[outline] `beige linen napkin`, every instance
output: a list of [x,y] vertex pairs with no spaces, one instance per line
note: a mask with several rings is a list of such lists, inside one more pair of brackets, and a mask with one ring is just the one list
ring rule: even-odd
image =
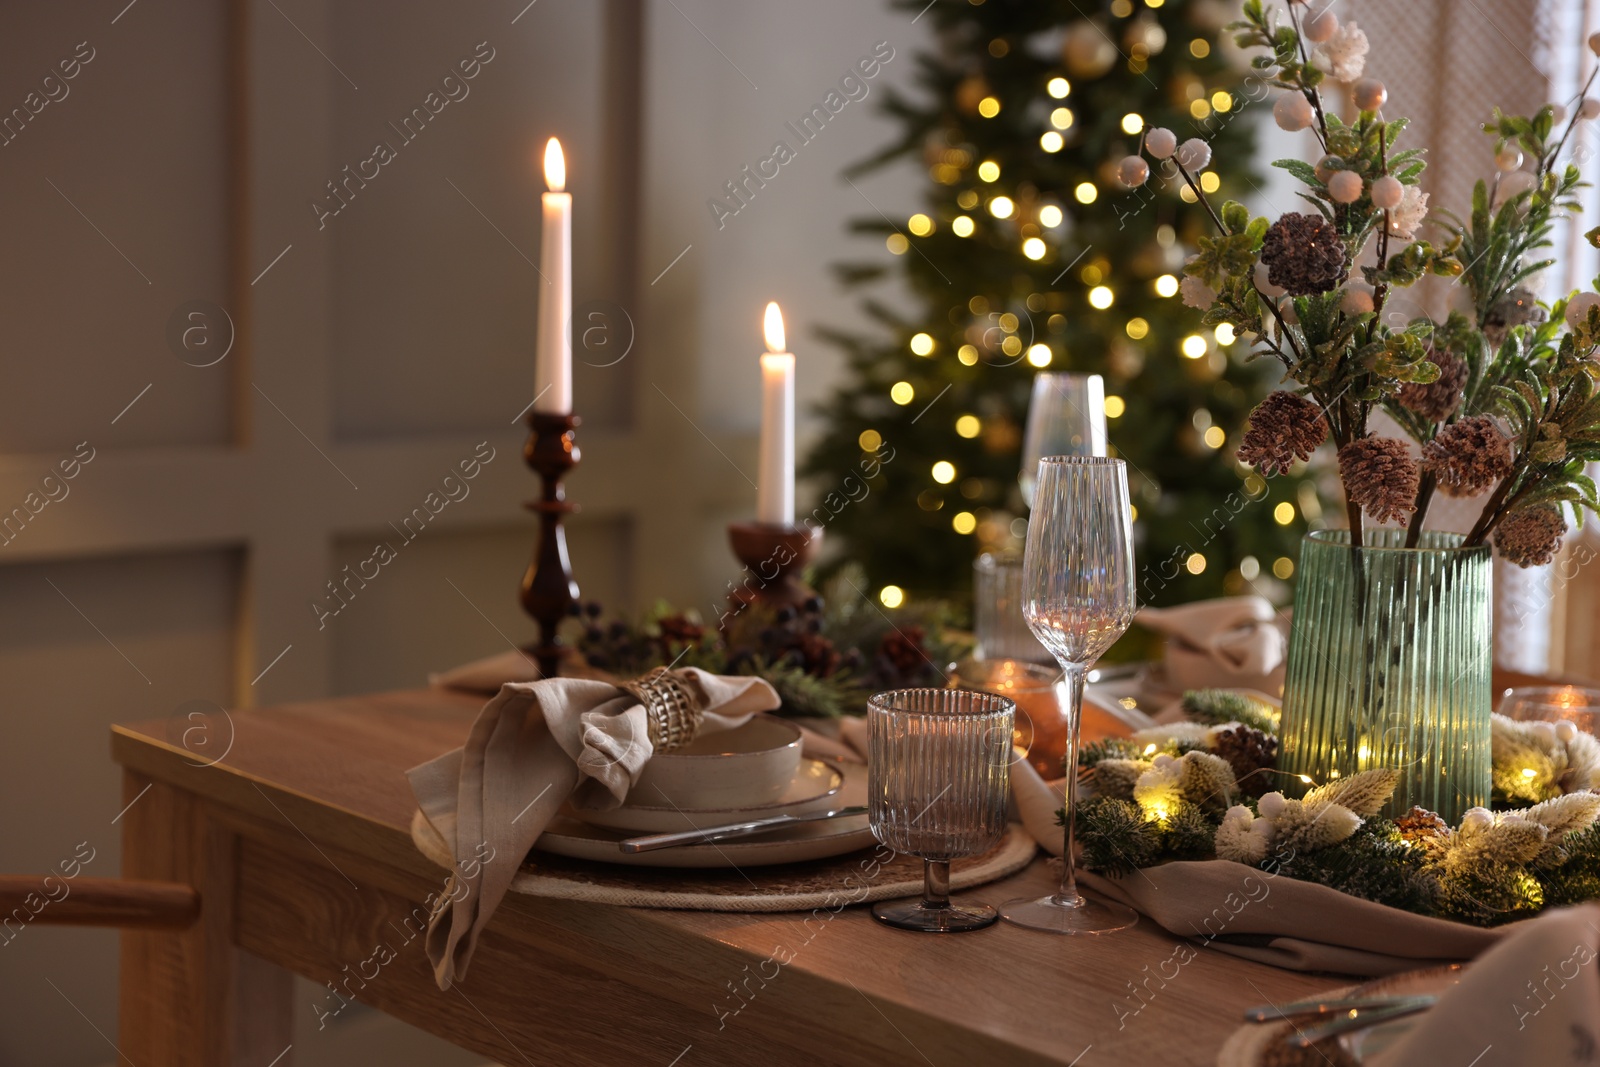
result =
[[[603,810],[620,806],[652,752],[646,712],[634,696],[611,683],[583,679],[559,678],[530,683],[508,683],[478,714],[465,745],[407,772],[422,811],[451,844],[457,863],[431,918],[426,943],[441,990],[464,975],[479,933],[501,901],[525,856],[561,805],[570,798],[576,806]],[[670,672],[706,711],[699,732],[727,729],[745,722],[752,714],[777,708],[780,702],[772,687],[760,678],[715,676],[692,667]]]
[[1426,966],[1470,959],[1489,948],[1517,924],[1490,929],[1409,913],[1350,896],[1321,885],[1280,876],[1226,860],[1170,862],[1115,879],[1084,872],[1079,881],[1092,892],[1128,904],[1174,935],[1199,940],[1223,952],[1293,970],[1376,976]]
[[1281,687],[1287,642],[1278,624],[1276,610],[1260,596],[1238,596],[1205,601],[1169,608],[1142,608],[1136,617],[1137,623],[1166,636],[1164,668],[1166,686],[1174,690],[1243,686],[1277,693]]
[[1589,904],[1553,911],[1519,924],[1514,932],[1478,959],[1463,975],[1460,984],[1444,993],[1437,1005],[1392,1046],[1373,1058],[1372,1063],[1384,1067],[1429,1063],[1471,1065],[1478,1067],[1536,1064],[1545,1067],[1594,1064],[1600,1056],[1600,978],[1595,961],[1600,950],[1600,905]]

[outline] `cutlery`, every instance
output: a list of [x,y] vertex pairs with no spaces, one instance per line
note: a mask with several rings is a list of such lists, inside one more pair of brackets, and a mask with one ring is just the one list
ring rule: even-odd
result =
[[1420,996],[1413,998],[1404,998],[1397,1003],[1386,1006],[1367,1009],[1350,1009],[1338,1016],[1296,1032],[1288,1038],[1289,1045],[1305,1049],[1316,1042],[1336,1035],[1377,1025],[1388,1021],[1429,1010],[1437,998]]
[[866,814],[868,809],[863,804],[820,812],[797,815],[782,815],[739,823],[680,832],[656,834],[634,837],[619,842],[620,851],[630,854],[760,834],[795,824]]
[[1438,998],[1433,995],[1419,994],[1415,995],[1373,995],[1333,999],[1315,998],[1278,1005],[1263,1005],[1247,1009],[1243,1016],[1247,1022],[1272,1022],[1284,1017],[1308,1015],[1317,1016],[1342,1014],[1349,1011],[1363,1011],[1414,1004],[1422,1008],[1431,1007]]

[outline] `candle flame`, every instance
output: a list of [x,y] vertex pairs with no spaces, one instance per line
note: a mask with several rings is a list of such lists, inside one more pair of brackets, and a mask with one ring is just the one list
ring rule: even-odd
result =
[[770,353],[782,353],[786,351],[786,341],[784,325],[780,309],[776,302],[769,302],[765,309],[764,324],[765,342]]
[[566,172],[563,152],[558,140],[552,136],[547,143],[544,155],[544,172],[548,189],[552,192],[564,192]]

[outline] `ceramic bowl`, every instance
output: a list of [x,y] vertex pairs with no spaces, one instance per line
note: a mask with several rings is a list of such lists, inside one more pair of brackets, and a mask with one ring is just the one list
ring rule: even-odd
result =
[[767,715],[756,715],[740,727],[702,734],[680,749],[652,755],[628,797],[628,805],[670,806],[682,809],[734,809],[770,804],[782,796],[799,769],[802,743],[801,730],[793,723]]

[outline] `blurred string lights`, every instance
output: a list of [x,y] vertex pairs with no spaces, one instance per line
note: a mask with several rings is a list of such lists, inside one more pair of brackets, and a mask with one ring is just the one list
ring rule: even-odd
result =
[[[1102,96],[1075,94],[1074,80],[1096,81],[1121,58],[1130,74],[1142,74],[1151,55],[1173,45],[1198,61],[1213,56],[1213,42],[1189,32],[1169,43],[1165,34],[1203,23],[1182,0],[1113,0],[1104,10],[1147,36],[1140,42],[1124,38],[1099,73],[1075,71],[1068,44],[1063,72],[1041,74],[1031,87],[989,83],[977,72],[955,85],[952,102],[981,129],[994,120],[1007,138],[1019,123],[1033,123],[1033,132],[1021,143],[969,135],[929,139],[925,162],[936,187],[929,208],[910,215],[901,231],[885,235],[888,252],[903,257],[920,241],[922,258],[943,265],[966,255],[959,242],[972,241],[985,249],[1011,247],[1027,265],[1039,266],[1038,290],[1025,296],[1028,317],[993,306],[982,292],[949,309],[949,326],[929,324],[906,335],[902,351],[929,362],[925,379],[912,364],[876,378],[873,387],[899,408],[936,399],[951,373],[936,366],[1015,368],[1024,373],[1047,369],[1097,370],[1068,354],[1064,327],[1067,316],[1105,320],[1098,332],[1138,351],[1141,363],[1158,344],[1197,382],[1218,380],[1230,364],[1229,349],[1239,340],[1230,326],[1171,335],[1173,312],[1152,314],[1150,296],[1177,304],[1182,250],[1173,224],[1155,227],[1165,263],[1156,271],[1126,252],[1088,246],[1073,232],[1086,213],[1125,210],[1127,192],[1111,166],[1091,167],[1049,184],[1040,180],[1040,165],[1091,136],[1103,137],[1106,122],[1136,142],[1154,125],[1174,125],[1174,109],[1199,122],[1237,110],[1236,75],[1216,63],[1180,71],[1169,87],[1179,97],[1145,105],[1146,91],[1137,86],[1138,107],[1102,114]],[[993,475],[958,469],[960,441],[983,443],[1006,432],[1014,414],[973,403],[974,410],[951,412],[933,422],[954,433],[951,454],[921,453],[917,507],[940,516],[957,535],[981,537],[993,498]],[[1273,554],[1208,561],[1205,547],[1180,559],[1186,574],[1216,574],[1217,562],[1245,581],[1293,575],[1293,560]],[[1206,405],[1175,413],[1188,450],[1209,454],[1225,450],[1239,404],[1220,426]],[[1108,419],[1148,418],[1147,389],[1134,387],[1105,399]],[[1294,502],[1280,501],[1264,510],[1279,527],[1294,524],[1302,517]],[[900,607],[910,595],[903,584],[885,584],[878,593],[884,607]],[[996,60],[1012,52],[1013,42],[997,36],[986,47]],[[1219,175],[1206,169],[1196,179],[1207,193],[1220,191]],[[867,429],[857,441],[864,452],[884,440],[878,429]],[[1149,13],[1173,6],[1181,10],[1157,20]],[[1097,19],[1095,33],[1109,46],[1105,24]],[[1184,201],[1196,202],[1187,188],[1178,189]],[[1232,80],[1207,86],[1204,77]]]

